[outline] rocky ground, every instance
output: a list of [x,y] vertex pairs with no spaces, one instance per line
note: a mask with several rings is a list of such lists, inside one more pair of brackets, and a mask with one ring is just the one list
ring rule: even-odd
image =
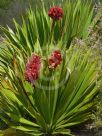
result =
[[87,124],[85,125],[81,125],[73,129],[72,130],[74,135],[77,136],[102,136],[102,126],[101,128],[97,128],[92,124]]

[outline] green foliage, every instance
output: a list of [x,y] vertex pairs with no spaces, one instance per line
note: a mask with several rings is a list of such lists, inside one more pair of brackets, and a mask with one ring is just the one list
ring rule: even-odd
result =
[[[79,124],[89,119],[92,110],[95,104],[93,100],[94,96],[98,93],[96,82],[96,62],[92,64],[88,63],[88,59],[90,51],[82,58],[79,54],[79,50],[74,51],[70,53],[70,50],[64,50],[64,59],[62,65],[57,68],[56,70],[51,72],[45,65],[43,68],[42,73],[44,77],[49,77],[49,80],[44,80],[42,76],[36,82],[34,87],[28,83],[24,79],[24,75],[25,63],[27,59],[26,54],[19,49],[17,49],[15,45],[8,44],[6,49],[3,48],[0,57],[1,62],[0,65],[0,71],[2,79],[1,85],[2,85],[1,91],[1,96],[0,103],[2,111],[0,118],[4,120],[11,128],[19,130],[28,135],[44,135],[44,134],[48,135],[63,134],[70,135],[70,131],[69,129],[71,126]],[[55,48],[55,45],[49,45],[49,50],[45,54],[45,50],[41,49],[38,41],[35,46],[35,53],[38,53],[44,57],[48,58],[48,54],[50,54],[52,48]],[[62,50],[64,49],[58,46],[62,44],[60,43],[56,45],[58,49]],[[47,50],[47,45],[45,47]]]
[[[45,7],[43,3],[41,5],[42,8],[36,7],[36,8],[33,12],[30,8],[27,13],[27,20],[25,21],[24,17],[22,20],[22,26],[20,25],[14,20],[15,27],[16,31],[15,34],[8,26],[8,30],[6,29],[4,29],[5,32],[7,37],[8,37],[9,42],[14,44],[18,47],[16,48],[21,48],[25,50],[34,50],[34,48],[33,48],[36,41],[39,40],[40,44],[40,46],[43,46],[51,40],[51,30],[52,20],[49,18],[48,13],[48,8],[45,9]],[[64,12],[64,16],[62,20],[57,22],[56,23],[54,31],[53,42],[57,43],[62,38],[63,46],[66,45],[68,49],[73,39],[76,37],[84,39],[88,37],[89,33],[88,29],[92,21],[93,8],[91,7],[91,3],[85,1],[85,2],[80,1],[82,0],[75,1],[77,2],[72,2],[69,0],[66,1],[66,2],[62,4],[62,5]]]
[[[93,48],[94,54],[94,58],[98,57],[98,66],[99,72],[98,74],[102,76],[102,43],[101,45],[102,41],[102,4],[99,4],[97,9],[97,13],[95,17],[94,18],[93,22],[91,26],[91,31],[90,36],[87,41],[87,44]],[[97,106],[96,110],[93,115],[92,118],[93,116],[94,121],[93,123],[96,128],[97,129],[102,128],[102,83],[100,83],[100,90],[99,95],[98,95],[96,100],[97,102]]]
[[0,0],[0,8],[5,8],[10,4],[12,0]]
[[14,134],[16,134],[14,130],[10,129],[6,129],[8,130],[0,131],[0,136],[17,136]]
[[[2,51],[0,54],[0,78],[1,82],[0,101],[1,112],[0,117],[10,128],[15,129],[24,134],[22,135],[30,135],[35,136],[46,135],[71,135],[70,128],[75,125],[77,125],[89,119],[93,109],[95,105],[94,98],[98,92],[98,87],[96,81],[98,82],[101,78],[97,76],[97,61],[94,61],[93,64],[89,63],[90,50],[84,55],[79,55],[80,48],[74,51],[70,51],[73,49],[70,46],[72,41],[74,37],[86,38],[89,34],[87,30],[91,20],[93,9],[91,11],[91,4],[87,3],[83,3],[79,0],[75,4],[69,1],[63,5],[64,13],[65,13],[64,18],[60,21],[56,23],[54,30],[53,37],[51,37],[51,29],[52,19],[51,21],[47,14],[48,9],[45,9],[43,4],[42,13],[40,9],[36,8],[34,12],[30,9],[27,13],[27,20],[23,19],[22,27],[14,20],[16,30],[15,32],[8,27],[8,29],[2,28],[6,37],[6,47],[0,47]],[[33,86],[26,81],[24,77],[25,67],[28,59],[33,53],[41,55],[43,64],[41,73],[39,78]],[[48,59],[54,49],[61,50],[63,55],[63,60],[61,65],[56,69],[51,71],[48,67]]]

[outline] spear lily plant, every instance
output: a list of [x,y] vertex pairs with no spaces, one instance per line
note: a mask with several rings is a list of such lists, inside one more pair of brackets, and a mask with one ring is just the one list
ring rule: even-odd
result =
[[[1,110],[0,118],[11,128],[16,130],[17,134],[21,133],[26,136],[40,136],[63,135],[72,135],[70,129],[71,127],[82,123],[89,119],[91,115],[93,109],[95,105],[94,99],[98,92],[98,87],[97,82],[101,79],[97,75],[97,62],[92,63],[94,64],[89,63],[89,58],[91,51],[90,49],[86,54],[81,56],[79,55],[80,49],[71,52],[72,48],[67,45],[68,34],[70,37],[76,33],[76,29],[69,31],[64,34],[64,40],[60,35],[61,27],[57,24],[62,22],[62,27],[68,20],[68,16],[72,19],[70,14],[74,13],[72,18],[77,19],[77,10],[79,11],[81,5],[81,1],[79,0],[78,1],[76,10],[71,12],[67,13],[68,15],[63,16],[64,12],[61,8],[57,7],[53,7],[49,10],[49,14],[44,7],[42,12],[35,11],[34,13],[31,9],[28,13],[28,20],[27,25],[24,19],[22,26],[18,25],[15,21],[16,33],[8,27],[8,29],[2,28],[6,38],[5,44],[6,48],[1,48],[2,50],[0,57],[0,77],[1,81],[0,102]],[[53,34],[54,38],[50,42],[51,28],[51,22],[50,18],[56,20],[56,24],[53,30]],[[79,22],[77,31],[80,27],[83,18],[81,18],[82,20],[77,22]],[[71,23],[73,23],[73,27],[75,27],[74,22],[76,20],[72,20]],[[84,7],[82,12],[86,12],[86,7]],[[56,40],[56,31],[59,40]],[[69,9],[74,7],[70,7],[71,3],[69,1]],[[90,9],[88,5],[87,10]],[[68,33],[70,31],[70,35]]]

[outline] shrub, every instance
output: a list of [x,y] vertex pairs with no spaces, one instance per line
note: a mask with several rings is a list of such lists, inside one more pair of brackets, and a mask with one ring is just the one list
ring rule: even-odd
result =
[[[42,135],[71,135],[70,128],[75,125],[77,125],[89,119],[93,109],[95,105],[94,98],[98,92],[98,87],[96,81],[98,82],[101,78],[97,76],[97,61],[95,61],[91,64],[88,60],[91,51],[89,50],[85,55],[81,56],[79,54],[80,49],[76,49],[75,51],[71,52],[71,47],[70,46],[73,38],[76,36],[83,38],[87,37],[89,33],[85,30],[87,29],[92,15],[92,11],[90,8],[90,4],[86,3],[84,6],[80,0],[75,4],[68,1],[68,12],[66,5],[65,8],[64,17],[61,8],[55,8],[54,6],[49,18],[43,4],[43,9],[41,13],[37,8],[34,13],[31,9],[28,12],[28,18],[27,23],[23,18],[23,23],[21,27],[15,20],[16,32],[13,32],[8,26],[8,29],[2,28],[6,37],[6,48],[1,47],[0,62],[1,87],[0,96],[1,96],[0,100],[1,110],[0,118],[8,124],[10,128],[18,130],[25,135],[39,136]],[[86,21],[82,22],[84,18]],[[52,18],[50,21],[50,17]]]
[[[26,135],[50,135],[65,134],[70,135],[69,128],[73,126],[81,123],[89,119],[92,112],[93,107],[95,106],[95,102],[93,100],[94,96],[98,93],[98,90],[96,82],[97,78],[96,77],[97,73],[96,68],[96,62],[92,64],[88,62],[88,58],[90,51],[81,58],[79,54],[79,49],[70,54],[70,50],[63,50],[57,46],[61,43],[55,46],[61,51],[63,58],[61,62],[57,67],[53,69],[49,68],[48,63],[49,58],[51,57],[51,53],[56,48],[52,44],[48,46],[50,48],[47,53],[47,51],[41,49],[39,43],[36,43],[36,49],[33,54],[37,54],[42,57],[43,66],[39,68],[41,68],[41,72],[38,78],[33,81],[35,82],[29,82],[25,81],[24,74],[26,70],[26,66],[25,65],[28,59],[28,57],[24,55],[20,49],[15,51],[19,53],[14,56],[15,52],[12,51],[16,49],[14,49],[10,43],[8,47],[13,50],[6,49],[8,50],[2,49],[1,60],[2,61],[1,65],[0,72],[2,76],[2,80],[1,85],[2,85],[1,92],[1,97],[0,101],[2,112],[0,116],[10,127],[22,131]],[[47,45],[45,48],[47,49]],[[28,62],[31,64],[33,63]]]

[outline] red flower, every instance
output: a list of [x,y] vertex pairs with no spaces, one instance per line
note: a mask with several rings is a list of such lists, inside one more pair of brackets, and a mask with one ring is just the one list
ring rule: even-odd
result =
[[61,64],[62,60],[62,55],[60,51],[58,50],[55,51],[51,54],[51,58],[49,60],[49,68],[53,68],[52,69],[57,67],[57,66]]
[[37,55],[33,54],[32,57],[31,57],[26,65],[25,76],[26,81],[31,82],[29,83],[34,83],[35,79],[36,81],[39,76],[39,74],[41,66],[41,57]]
[[63,16],[63,11],[61,7],[56,7],[58,6],[54,7],[51,7],[48,13],[48,14],[52,19],[56,21],[61,19]]

